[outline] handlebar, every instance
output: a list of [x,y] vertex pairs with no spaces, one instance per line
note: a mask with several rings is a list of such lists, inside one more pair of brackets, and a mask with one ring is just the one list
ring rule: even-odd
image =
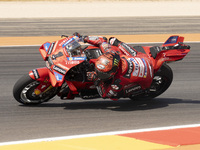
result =
[[61,38],[65,37],[68,38],[68,36],[66,35],[61,35]]

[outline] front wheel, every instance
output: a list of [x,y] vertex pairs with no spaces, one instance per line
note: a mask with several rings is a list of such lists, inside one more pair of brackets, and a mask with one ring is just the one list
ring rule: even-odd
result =
[[38,104],[49,101],[52,98],[57,94],[58,88],[56,87],[49,88],[51,89],[47,91],[46,92],[39,95],[37,95],[34,91],[36,87],[38,87],[39,84],[40,86],[40,82],[32,79],[29,75],[24,75],[18,80],[14,86],[13,91],[13,95],[16,100],[17,101],[25,105],[33,105]]

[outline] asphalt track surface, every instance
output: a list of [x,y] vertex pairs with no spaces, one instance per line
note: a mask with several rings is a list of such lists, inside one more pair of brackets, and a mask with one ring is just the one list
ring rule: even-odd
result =
[[[174,80],[170,88],[165,93],[151,101],[134,102],[127,99],[121,99],[116,102],[109,100],[98,99],[83,101],[85,100],[78,99],[67,101],[63,101],[56,97],[53,101],[33,107],[29,107],[21,105],[15,101],[12,95],[12,89],[14,84],[21,76],[34,68],[43,67],[45,63],[40,55],[38,50],[39,46],[0,47],[0,84],[1,82],[0,91],[1,91],[0,98],[0,142],[32,139],[61,136],[85,134],[112,131],[130,130],[135,129],[158,127],[200,123],[200,72],[200,50],[199,52],[200,43],[188,43],[191,47],[191,51],[184,60],[168,64],[172,67],[174,74]],[[19,30],[15,33],[7,31],[8,33],[2,35],[7,36],[28,36],[32,33],[38,33],[27,29],[24,26],[24,33]],[[184,32],[185,33],[193,33],[194,26],[192,29]],[[151,27],[146,31],[147,33],[151,31]],[[197,27],[196,33],[200,33]],[[155,45],[160,45],[160,43],[156,43]],[[1,30],[1,32],[7,32]],[[27,33],[29,30],[31,33]],[[117,32],[117,30],[112,33]],[[172,33],[168,31],[167,33]]]

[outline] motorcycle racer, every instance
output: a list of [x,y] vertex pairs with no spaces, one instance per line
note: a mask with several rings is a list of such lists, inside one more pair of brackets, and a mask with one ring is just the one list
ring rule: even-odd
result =
[[[35,105],[47,102],[57,95],[63,100],[74,99],[75,97],[79,97],[83,99],[103,98],[109,98],[113,100],[116,100],[122,97],[134,100],[140,98],[145,99],[154,98],[165,92],[170,86],[173,80],[173,71],[166,63],[181,60],[190,52],[190,46],[183,43],[184,41],[184,37],[177,35],[172,35],[160,46],[136,46],[132,47],[125,43],[113,37],[111,37],[107,43],[107,38],[101,37],[83,36],[77,35],[69,36],[63,35],[60,37],[66,37],[53,42],[46,42],[38,49],[46,65],[45,67],[32,69],[18,80],[13,87],[13,95],[16,101],[25,105]],[[91,44],[83,48],[79,42],[84,42]]]
[[118,40],[117,38],[111,37],[108,43],[106,37],[88,36],[83,36],[83,42],[91,44],[100,48],[103,54],[103,55],[99,56],[95,64],[95,71],[87,73],[88,80],[93,81],[97,87],[99,94],[102,98],[109,98],[116,101],[120,97],[125,97],[134,95],[141,94],[140,92],[145,91],[142,89],[150,88],[153,78],[153,69],[151,59],[148,58],[146,54],[139,52],[127,44]]

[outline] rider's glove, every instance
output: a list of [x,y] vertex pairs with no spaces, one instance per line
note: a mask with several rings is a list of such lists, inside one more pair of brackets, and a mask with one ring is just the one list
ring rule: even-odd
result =
[[72,35],[75,36],[76,36],[80,38],[82,36],[77,32],[76,32]]
[[92,71],[94,72],[87,72],[87,78],[88,80],[93,82],[97,80],[97,76],[96,72]]
[[79,37],[79,41],[86,43],[88,39],[88,36],[83,36],[81,35],[77,32],[76,32],[72,35],[75,36]]

